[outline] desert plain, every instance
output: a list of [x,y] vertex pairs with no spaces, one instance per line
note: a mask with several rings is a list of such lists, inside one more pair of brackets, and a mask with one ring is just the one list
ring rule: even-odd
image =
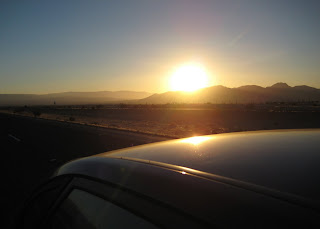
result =
[[310,102],[308,103],[280,103],[258,104],[168,104],[156,105],[152,104],[136,105],[128,104],[61,106],[1,107],[1,112],[38,118],[54,120],[62,122],[70,122],[85,125],[90,125],[133,132],[177,138],[188,137],[200,135],[217,134],[231,132],[259,130],[281,129],[320,128],[320,104],[316,102]]

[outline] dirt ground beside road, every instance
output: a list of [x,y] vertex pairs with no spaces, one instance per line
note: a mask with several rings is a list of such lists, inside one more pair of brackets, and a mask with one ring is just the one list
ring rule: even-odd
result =
[[[94,109],[84,106],[80,107],[64,107],[56,108],[52,107],[39,108],[41,112],[40,118],[98,126],[114,129],[126,130],[141,133],[145,133],[176,138],[187,137],[198,135],[214,134],[240,131],[301,128],[320,128],[320,112],[307,110],[298,112],[294,111],[255,110],[237,109],[170,109],[148,108],[144,109],[128,108],[108,108]],[[29,116],[35,115],[28,111],[22,111],[20,112],[14,112],[17,114]],[[2,112],[14,113],[12,109],[7,109]]]

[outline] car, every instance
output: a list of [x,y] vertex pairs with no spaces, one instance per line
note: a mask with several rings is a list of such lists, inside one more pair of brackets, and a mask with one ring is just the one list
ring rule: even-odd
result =
[[17,228],[185,228],[320,228],[320,129],[253,131],[201,136],[172,140],[117,150],[71,161],[58,169],[51,179],[34,192],[28,201],[19,218]]

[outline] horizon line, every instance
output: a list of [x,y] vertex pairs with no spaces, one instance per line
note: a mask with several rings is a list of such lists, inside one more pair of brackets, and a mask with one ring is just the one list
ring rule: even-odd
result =
[[[53,94],[72,93],[90,93],[109,92],[113,93],[116,92],[128,92],[143,93],[156,94],[160,94],[168,92],[186,92],[182,90],[175,90],[177,91],[170,90],[162,92],[158,92],[140,91],[131,90],[125,89],[121,89],[123,90],[117,90],[113,91],[109,90],[89,91],[64,91],[60,92],[40,93],[0,93],[0,95],[48,95]],[[208,86],[209,87],[204,87],[194,91],[194,92],[199,91],[204,89],[209,88],[220,86],[231,89],[238,88],[246,86],[257,86],[262,88],[266,88],[271,87],[278,84],[285,84],[289,87],[292,88],[301,86],[305,86],[317,89],[320,89],[320,88],[315,87],[304,84],[291,86],[284,82],[278,82],[268,86],[264,87],[256,84],[247,84],[240,86],[234,87],[230,87],[222,85],[223,84]]]

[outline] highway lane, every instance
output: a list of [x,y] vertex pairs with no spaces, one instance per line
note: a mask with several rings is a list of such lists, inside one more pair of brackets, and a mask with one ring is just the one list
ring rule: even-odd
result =
[[88,156],[108,151],[142,144],[166,140],[168,138],[122,131],[90,126],[39,119],[4,114],[0,114],[0,140],[2,169],[1,176],[3,182],[1,204],[6,211],[4,215],[4,223],[3,228],[7,227],[12,224],[14,216],[21,206],[24,200],[29,196],[33,189],[50,177],[53,172],[61,165],[68,161],[81,157]]

